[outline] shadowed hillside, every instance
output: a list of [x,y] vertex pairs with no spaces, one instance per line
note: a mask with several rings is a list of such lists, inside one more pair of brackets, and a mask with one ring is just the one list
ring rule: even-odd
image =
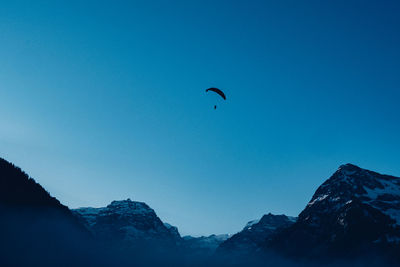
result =
[[72,214],[69,209],[52,196],[37,183],[19,168],[3,159],[0,159],[0,212],[1,216],[0,225],[0,265],[5,266],[14,265],[18,266],[31,265],[60,265],[61,262],[66,265],[90,263],[89,257],[92,253],[89,248],[91,243],[91,235],[78,221]]

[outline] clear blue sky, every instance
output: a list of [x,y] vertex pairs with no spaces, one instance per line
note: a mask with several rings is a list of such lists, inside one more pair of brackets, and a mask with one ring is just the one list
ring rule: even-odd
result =
[[[2,1],[0,11],[0,156],[20,166],[62,202],[72,208],[83,206],[104,206],[113,200],[129,198],[148,203],[163,220],[177,226],[182,234],[234,233],[242,228],[246,222],[269,212],[296,215],[303,209],[317,187],[335,171],[340,164],[351,162],[365,168],[400,176],[400,15],[399,1],[128,1],[48,1]],[[226,91],[228,100],[224,102],[203,91],[212,85]],[[212,109],[215,102],[219,105],[217,110]]]

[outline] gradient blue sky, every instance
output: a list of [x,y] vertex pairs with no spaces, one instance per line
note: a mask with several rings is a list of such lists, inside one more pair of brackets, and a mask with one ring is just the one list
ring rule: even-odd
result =
[[[351,162],[365,168],[400,176],[400,125],[399,121],[400,85],[400,7],[395,1],[75,1],[1,1],[0,11],[0,156],[20,166],[63,203],[72,208],[84,206],[104,206],[113,200],[129,198],[148,203],[163,220],[177,226],[182,234],[233,233],[240,230],[246,222],[269,212],[296,215],[303,209],[317,187],[343,163]],[[229,99],[225,102],[203,91],[212,85],[224,89]],[[213,104],[218,102],[219,108],[214,111]]]

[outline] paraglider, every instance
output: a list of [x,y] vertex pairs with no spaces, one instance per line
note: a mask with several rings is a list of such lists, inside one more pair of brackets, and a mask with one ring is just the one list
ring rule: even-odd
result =
[[220,89],[216,88],[210,88],[206,89],[206,92],[211,91],[212,91],[218,94],[225,100],[226,100],[226,96],[225,95]]
[[[224,91],[223,93],[220,89],[216,88],[210,88],[206,89],[206,92],[211,91],[212,91],[216,93],[221,96],[225,101],[226,99],[226,95],[225,97]],[[217,105],[214,105],[214,109],[218,108],[217,107]]]

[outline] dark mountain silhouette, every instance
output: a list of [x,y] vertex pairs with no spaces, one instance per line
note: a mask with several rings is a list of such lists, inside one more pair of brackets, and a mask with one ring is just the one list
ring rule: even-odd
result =
[[19,168],[0,157],[0,203],[3,207],[26,208],[30,207],[33,208],[53,208],[66,213],[69,213],[69,209],[52,196],[29,176]]
[[0,225],[0,266],[56,266],[62,264],[66,265],[89,264],[91,260],[89,255],[93,256],[90,247],[92,247],[91,234],[80,224],[67,207],[62,204],[19,168],[0,158],[0,212],[1,216]]

